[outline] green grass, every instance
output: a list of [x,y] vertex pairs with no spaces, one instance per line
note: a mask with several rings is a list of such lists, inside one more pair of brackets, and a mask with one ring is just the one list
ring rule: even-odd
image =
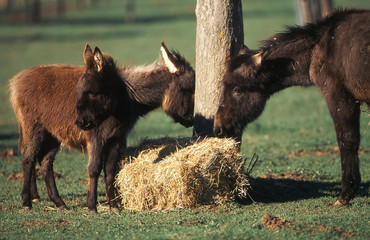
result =
[[[341,238],[368,239],[370,235],[369,227],[370,215],[368,193],[370,177],[370,141],[369,116],[365,112],[361,118],[361,162],[362,186],[349,206],[342,208],[331,207],[340,190],[341,171],[338,153],[332,150],[336,143],[334,128],[323,98],[315,88],[302,88],[296,87],[279,93],[270,99],[262,116],[248,127],[243,136],[242,154],[248,158],[257,152],[259,159],[251,175],[259,180],[262,186],[273,186],[268,201],[245,205],[230,203],[220,207],[203,207],[162,212],[133,212],[124,210],[118,215],[108,212],[102,180],[99,185],[99,215],[88,215],[86,206],[87,178],[86,174],[87,156],[64,148],[58,155],[53,169],[62,176],[57,181],[59,192],[69,207],[70,211],[58,211],[48,199],[44,182],[38,179],[41,201],[29,212],[22,211],[20,194],[22,183],[8,178],[11,174],[21,172],[21,159],[20,155],[0,159],[0,239],[172,239],[337,239]],[[121,64],[149,64],[157,58],[161,41],[165,41],[168,46],[178,50],[195,66],[195,42],[196,20],[194,15],[195,1],[143,0],[137,1],[137,22],[129,23],[124,21],[124,1],[112,0],[103,2],[98,8],[89,7],[79,11],[69,11],[64,22],[56,22],[51,19],[39,25],[7,24],[0,25],[0,151],[6,148],[17,149],[17,124],[9,103],[7,89],[8,79],[21,70],[34,65],[57,63],[82,64],[82,53],[85,43],[99,46],[101,50],[111,53]],[[259,41],[295,22],[293,1],[243,0],[245,42],[250,48],[257,48]],[[154,138],[164,136],[191,136],[192,130],[175,124],[158,109],[139,121],[127,139],[130,146],[145,137]],[[263,226],[261,219],[265,212],[291,222],[291,226],[278,230],[271,230]],[[348,6],[370,8],[369,0],[342,0],[334,2]],[[288,179],[281,178],[283,174],[288,175]]]

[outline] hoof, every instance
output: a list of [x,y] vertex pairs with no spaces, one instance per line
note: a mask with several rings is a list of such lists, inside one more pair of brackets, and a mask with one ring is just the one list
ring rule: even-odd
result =
[[119,213],[120,211],[121,210],[117,207],[113,207],[115,208],[111,208],[110,210],[115,213]]
[[23,210],[26,211],[30,211],[31,207],[29,206],[23,206]]
[[97,210],[95,209],[89,209],[88,212],[90,214],[97,214]]
[[40,199],[39,198],[36,198],[32,199],[32,202],[39,202]]
[[338,207],[342,207],[348,205],[348,202],[344,203],[339,200],[337,200],[333,205],[333,206]]
[[60,211],[61,210],[64,211],[65,210],[69,210],[67,206],[66,205],[62,205],[58,207]]

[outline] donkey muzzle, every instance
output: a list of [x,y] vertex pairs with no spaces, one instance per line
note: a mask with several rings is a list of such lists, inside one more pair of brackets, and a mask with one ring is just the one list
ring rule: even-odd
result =
[[77,119],[75,123],[78,128],[82,130],[87,131],[95,127],[95,124],[94,123],[90,121],[82,120]]
[[224,131],[222,127],[220,126],[214,126],[213,131],[215,136],[218,137],[224,137]]

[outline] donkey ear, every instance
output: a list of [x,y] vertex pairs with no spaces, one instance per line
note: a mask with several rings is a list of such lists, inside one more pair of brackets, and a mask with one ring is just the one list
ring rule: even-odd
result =
[[256,66],[260,66],[262,62],[263,58],[263,52],[259,52],[259,53],[253,55],[252,58],[253,64]]
[[162,45],[160,49],[164,62],[168,69],[169,69],[170,73],[176,73],[178,70],[174,63],[172,62],[170,58],[170,54],[164,42],[162,42],[161,45]]
[[89,44],[86,44],[85,47],[83,54],[84,63],[86,64],[90,61],[89,60],[92,56],[93,55],[91,47],[90,48]]
[[246,45],[243,44],[243,45],[240,50],[239,49],[238,55],[242,55],[246,54],[249,49]]
[[97,47],[95,47],[93,61],[95,70],[98,72],[101,72],[103,68],[104,63],[103,56],[99,48]]

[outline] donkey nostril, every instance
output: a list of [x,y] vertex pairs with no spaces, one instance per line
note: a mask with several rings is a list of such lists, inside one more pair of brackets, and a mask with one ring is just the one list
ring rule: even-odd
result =
[[214,128],[214,132],[215,136],[219,137],[222,136],[223,132],[222,127],[217,126]]

